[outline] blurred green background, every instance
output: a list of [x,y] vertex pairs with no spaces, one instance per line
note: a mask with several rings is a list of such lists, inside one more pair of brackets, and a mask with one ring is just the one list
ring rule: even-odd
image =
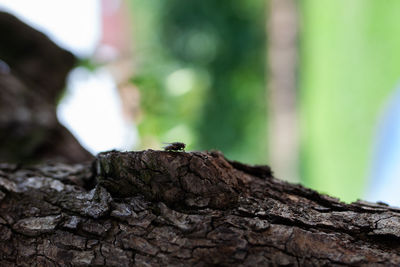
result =
[[400,29],[397,22],[400,14],[400,1],[392,0],[387,1],[361,0],[348,1],[342,0],[301,0],[301,19],[299,81],[300,99],[299,97],[301,125],[301,177],[304,184],[318,190],[341,198],[346,201],[352,201],[363,196],[370,170],[373,144],[378,120],[388,96],[398,82],[400,75]]
[[[267,76],[268,1],[261,0],[233,1],[226,2],[207,0],[202,1],[184,0],[158,1],[152,0],[145,1],[133,0],[130,4],[133,13],[135,57],[138,63],[137,75],[132,80],[141,91],[143,118],[139,126],[143,149],[153,142],[181,140],[187,143],[189,150],[220,149],[229,158],[253,164],[267,164],[270,153],[268,149],[268,100]],[[305,0],[297,2],[298,21],[297,62],[297,87],[294,91],[299,121],[299,149],[292,152],[300,154],[297,169],[301,182],[305,185],[348,201],[363,197],[372,158],[372,146],[378,117],[386,100],[400,76],[400,29],[397,24],[400,11],[400,1],[394,0],[381,1],[371,0]]]
[[189,150],[194,149],[198,150],[217,149],[222,151],[230,158],[251,163],[266,163],[267,153],[265,69],[265,1],[260,0],[224,2],[208,0],[200,1],[190,1],[174,0],[161,2],[154,0],[144,1],[134,0],[130,3],[133,11],[134,35],[136,50],[135,58],[138,62],[138,71],[133,81],[140,89],[144,116],[139,126],[139,131],[142,138],[142,147],[148,147],[155,139],[166,142],[179,140],[186,143]]

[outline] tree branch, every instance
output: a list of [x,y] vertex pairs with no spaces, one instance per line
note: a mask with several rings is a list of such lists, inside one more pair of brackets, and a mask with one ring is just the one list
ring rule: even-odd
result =
[[298,185],[293,185],[273,178],[267,166],[265,174],[241,163],[239,169],[218,152],[171,152],[147,150],[138,152],[111,152],[101,153],[93,165],[41,165],[23,168],[8,164],[0,165],[0,245],[1,265],[23,264],[28,265],[98,265],[117,266],[144,265],[160,266],[171,265],[235,265],[252,266],[272,264],[281,265],[398,265],[400,261],[398,246],[400,235],[400,216],[399,209],[380,204],[361,202],[347,204]]

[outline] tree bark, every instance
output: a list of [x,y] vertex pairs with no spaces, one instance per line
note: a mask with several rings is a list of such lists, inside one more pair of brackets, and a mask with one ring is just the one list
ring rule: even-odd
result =
[[298,185],[290,184],[273,178],[269,166],[250,166],[227,160],[220,152],[172,152],[147,150],[136,152],[107,152],[99,154],[93,165],[85,164],[68,165],[62,164],[47,164],[25,167],[9,164],[0,164],[0,266],[62,266],[66,265],[129,266],[206,266],[210,265],[233,266],[288,265],[292,266],[327,265],[333,266],[346,265],[399,265],[400,210],[386,205],[363,202],[347,204]]

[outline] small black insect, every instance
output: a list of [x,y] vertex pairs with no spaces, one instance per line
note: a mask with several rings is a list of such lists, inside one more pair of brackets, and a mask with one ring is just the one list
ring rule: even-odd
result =
[[171,143],[164,143],[167,145],[163,147],[165,151],[183,151],[183,153],[186,145],[184,143],[180,142],[175,142]]

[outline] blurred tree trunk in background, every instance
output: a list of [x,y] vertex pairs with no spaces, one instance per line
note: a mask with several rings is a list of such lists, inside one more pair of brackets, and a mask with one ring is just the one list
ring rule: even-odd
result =
[[35,161],[50,160],[56,160],[68,162],[81,162],[93,158],[77,141],[68,130],[59,123],[56,116],[56,105],[59,97],[63,91],[66,77],[76,62],[72,54],[59,48],[43,34],[26,25],[13,16],[6,13],[0,12],[0,161],[23,163]]
[[306,0],[301,2],[302,26],[301,36],[300,95],[302,139],[302,178],[306,185],[318,190],[341,198],[346,201],[351,201],[363,196],[366,181],[369,175],[373,139],[380,112],[386,99],[400,78],[400,29],[398,25],[400,10],[400,1],[394,0],[383,1],[365,0],[348,1],[344,0]]
[[298,159],[299,141],[297,101],[297,85],[296,81],[297,75],[296,71],[297,61],[297,43],[298,21],[297,6],[295,0],[269,0],[267,33],[268,37],[268,88],[269,94],[267,94],[269,110],[269,162],[274,168],[277,177],[294,182],[299,182],[298,171]]

